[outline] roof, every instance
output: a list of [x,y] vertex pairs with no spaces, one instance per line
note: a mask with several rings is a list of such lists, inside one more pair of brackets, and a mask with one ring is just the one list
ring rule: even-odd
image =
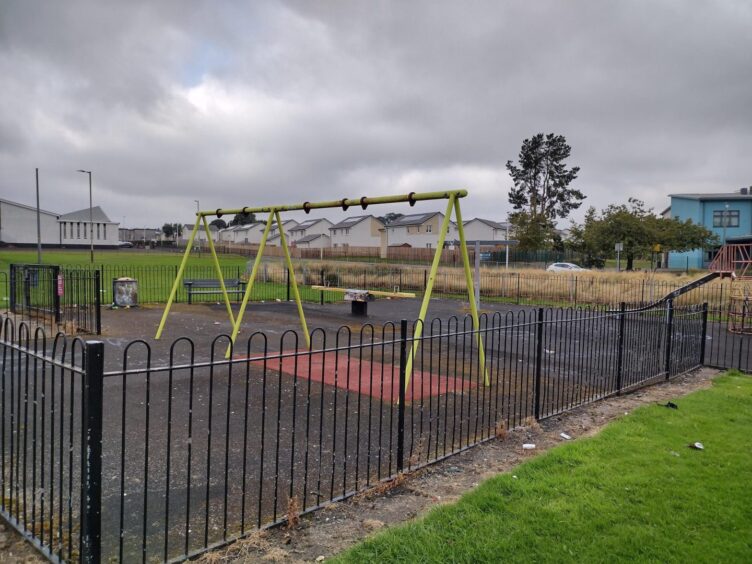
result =
[[355,216],[349,217],[342,221],[338,223],[333,225],[330,229],[344,228],[348,228],[353,226],[369,218],[375,219],[379,224],[384,225],[382,221],[372,215],[364,215],[360,216]]
[[437,215],[441,212],[431,212],[433,213],[417,214],[405,215],[388,224],[388,227],[396,227],[407,226],[420,225]]
[[304,221],[291,229],[289,231],[304,230],[318,223],[323,222],[332,223],[328,219],[324,218],[318,219],[311,219]]
[[670,194],[669,197],[674,198],[690,199],[702,201],[713,200],[752,200],[752,193],[743,194],[739,192],[732,192],[730,193],[709,193],[687,194]]
[[463,221],[463,225],[466,225],[473,221],[478,221],[494,229],[506,229],[511,226],[507,223],[498,222],[481,218],[474,218],[464,222]]
[[[36,211],[37,207],[23,204],[0,198],[0,203],[7,204],[19,207],[33,211]],[[57,213],[44,210],[40,209],[40,213],[41,213],[58,217]]]
[[297,245],[301,243],[307,243],[322,237],[328,237],[327,235],[321,234],[313,234],[301,238],[295,241],[296,246]]
[[[195,224],[184,224],[183,229],[185,231],[193,231]],[[218,231],[218,228],[214,225],[210,224],[209,226],[209,230],[212,231]],[[203,225],[199,225],[199,230],[203,232]]]
[[[90,208],[85,208],[80,210],[79,210],[62,215],[59,217],[60,221],[90,221]],[[113,223],[107,216],[99,206],[94,206],[91,210],[91,220],[95,222],[104,223]]]

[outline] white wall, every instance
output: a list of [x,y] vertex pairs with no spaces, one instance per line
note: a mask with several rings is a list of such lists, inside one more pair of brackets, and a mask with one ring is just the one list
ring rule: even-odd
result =
[[379,230],[383,228],[383,224],[373,217],[371,217],[351,227],[330,229],[329,233],[331,237],[331,241],[332,247],[342,247],[346,246],[359,247],[380,247],[381,241],[381,236]]
[[[20,206],[2,200],[0,204],[0,241],[9,244],[37,244],[37,228],[36,209]],[[40,227],[42,243],[48,245],[60,243],[60,233],[57,219],[57,215],[40,211]]]
[[498,241],[505,240],[506,236],[504,229],[496,229],[478,220],[474,219],[464,224],[465,239],[469,241],[476,240],[493,240]]

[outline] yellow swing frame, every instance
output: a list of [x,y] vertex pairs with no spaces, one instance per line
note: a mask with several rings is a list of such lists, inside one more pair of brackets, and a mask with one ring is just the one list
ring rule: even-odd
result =
[[[289,275],[290,283],[307,346],[311,347],[310,333],[306,321],[289,249],[280,216],[280,212],[302,210],[308,213],[313,209],[339,208],[346,210],[352,206],[359,206],[364,210],[370,205],[408,202],[412,206],[419,201],[448,199],[447,206],[439,233],[438,241],[413,335],[413,343],[408,356],[406,368],[406,386],[410,380],[414,357],[417,352],[425,324],[425,320],[453,211],[456,220],[473,326],[476,335],[481,367],[486,387],[490,384],[479,323],[479,316],[473,288],[473,276],[471,271],[460,207],[460,199],[467,196],[466,189],[440,192],[415,193],[393,196],[352,198],[330,201],[289,205],[257,207],[245,207],[237,209],[219,209],[211,211],[198,211],[195,225],[188,242],[154,339],[160,339],[182,278],[198,231],[203,226],[223,298],[232,325],[231,342],[235,343],[253,288],[272,224],[276,223],[280,236],[280,241]],[[241,213],[268,213],[267,220],[237,317],[233,313],[231,304],[206,217],[240,214]]]

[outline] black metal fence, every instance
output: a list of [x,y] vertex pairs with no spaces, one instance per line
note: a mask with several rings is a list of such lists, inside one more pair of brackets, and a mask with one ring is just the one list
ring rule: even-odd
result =
[[84,333],[101,334],[101,276],[98,270],[69,269],[54,265],[18,264],[10,264],[7,296],[9,313],[21,320],[25,320],[51,331],[60,329],[69,334]]
[[[3,515],[51,559],[92,561],[181,560],[371,487],[399,474],[448,457],[534,419],[543,419],[590,402],[680,374],[702,364],[748,358],[748,340],[738,340],[745,354],[714,352],[711,336],[715,330],[705,307],[667,306],[648,310],[534,309],[482,317],[478,332],[467,317],[431,321],[418,341],[413,339],[414,324],[365,325],[358,333],[344,326],[334,333],[314,330],[309,348],[293,330],[274,340],[260,332],[232,348],[226,335],[215,338],[207,348],[180,337],[166,351],[140,340],[126,345],[121,356],[103,357],[103,345],[57,336],[49,342],[40,328],[34,332],[6,318],[1,336],[2,364],[0,438]],[[412,350],[415,360],[410,373],[406,367]]]
[[[483,268],[480,272],[480,298],[485,307],[492,308],[494,303],[536,304],[553,306],[616,305],[623,301],[633,306],[653,303],[672,291],[678,289],[683,283],[650,279],[610,279],[586,274],[582,275],[522,272],[510,272],[496,268]],[[422,293],[426,287],[429,270],[423,267],[400,267],[353,263],[335,263],[319,264],[303,262],[296,267],[296,280],[300,288],[303,301],[316,303],[342,301],[342,292],[314,291],[309,287],[313,285]],[[107,304],[113,301],[111,280],[123,277],[135,278],[138,282],[139,303],[166,303],[178,271],[178,266],[98,265],[102,277],[101,300]],[[254,301],[284,301],[290,299],[290,281],[286,268],[280,262],[266,262],[261,265],[250,299]],[[712,311],[722,310],[729,304],[731,281],[727,279],[706,284],[677,299],[676,306],[708,303]],[[461,269],[441,268],[437,274],[434,285],[434,297],[465,298],[467,294],[465,274]],[[188,265],[182,279],[215,279],[215,267]],[[222,266],[224,279],[244,279],[247,268],[239,266]],[[222,299],[218,290],[216,294],[193,295],[193,302],[217,302]],[[176,294],[176,303],[188,303],[188,295],[181,283]],[[66,271],[93,272],[88,269],[65,267]]]

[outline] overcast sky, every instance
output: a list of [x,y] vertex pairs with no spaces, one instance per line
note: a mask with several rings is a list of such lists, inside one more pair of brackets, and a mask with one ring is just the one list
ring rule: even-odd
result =
[[[42,208],[61,213],[88,207],[88,183],[78,168],[93,170],[95,205],[101,205],[112,220],[135,226],[192,221],[196,198],[203,210],[467,187],[462,215],[503,220],[509,211],[506,160],[516,160],[523,139],[541,131],[563,134],[573,148],[570,164],[582,167],[575,185],[588,196],[576,219],[589,204],[601,208],[636,196],[660,211],[672,192],[731,191],[752,183],[752,1],[636,1],[396,2],[381,1],[199,2],[130,0],[126,2],[2,0],[0,14],[0,198],[34,204],[34,167],[40,167]],[[418,203],[414,211],[434,211],[444,204]],[[407,211],[403,208],[371,208],[372,212]]]

